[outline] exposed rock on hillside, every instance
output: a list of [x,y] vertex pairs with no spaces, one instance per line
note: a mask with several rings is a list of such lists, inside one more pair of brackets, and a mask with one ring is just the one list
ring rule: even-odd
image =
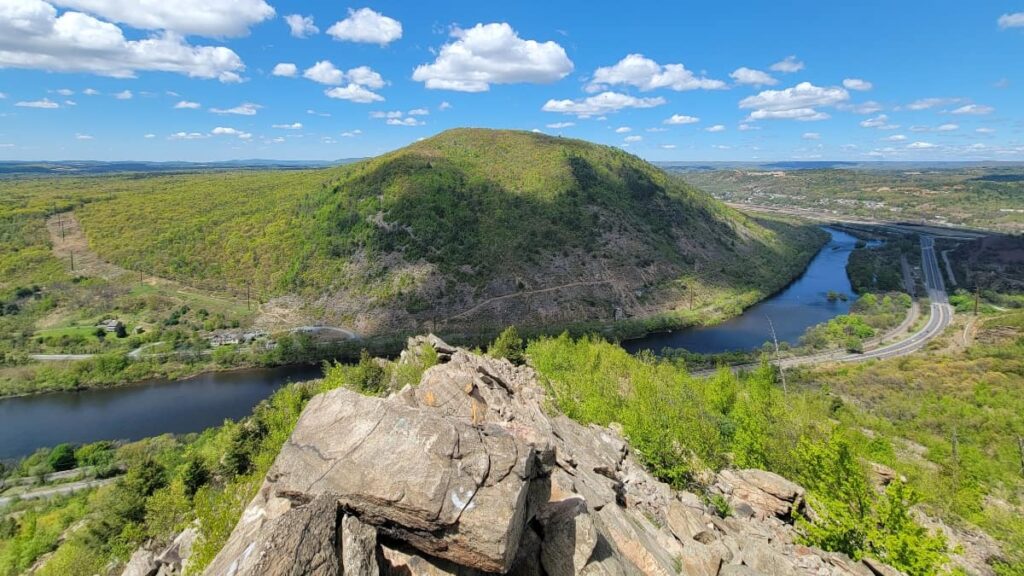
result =
[[253,501],[248,506],[225,547],[207,569],[208,575],[349,574],[367,575],[388,574],[418,575],[505,573],[520,575],[770,575],[797,574],[866,576],[895,573],[890,568],[795,544],[792,520],[804,512],[803,489],[776,475],[758,470],[731,470],[720,473],[711,488],[728,502],[733,513],[726,519],[713,515],[695,494],[671,490],[640,467],[623,437],[613,429],[580,424],[546,410],[545,395],[533,369],[448,347],[436,339],[425,339],[438,350],[444,362],[426,371],[418,387],[405,389],[387,399],[364,397],[346,390],[330,391],[311,400]]

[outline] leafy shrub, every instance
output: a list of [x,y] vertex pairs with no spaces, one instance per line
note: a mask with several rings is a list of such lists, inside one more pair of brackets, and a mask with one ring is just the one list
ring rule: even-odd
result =
[[515,326],[509,326],[499,334],[499,335],[488,347],[487,351],[488,355],[497,358],[504,358],[517,365],[525,363],[526,358],[523,340],[520,337]]

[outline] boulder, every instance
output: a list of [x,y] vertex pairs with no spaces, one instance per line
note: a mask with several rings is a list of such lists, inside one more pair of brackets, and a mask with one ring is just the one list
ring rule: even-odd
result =
[[378,576],[379,570],[376,556],[377,536],[376,530],[353,516],[345,515],[341,523],[341,552],[342,564],[345,576]]
[[154,576],[157,572],[159,567],[155,559],[155,554],[151,551],[140,548],[133,553],[121,575],[124,576]]
[[712,490],[723,495],[732,507],[746,506],[752,512],[752,516],[762,520],[773,517],[790,520],[803,508],[804,491],[802,487],[776,474],[761,470],[752,469],[750,470],[723,470],[718,474]]
[[717,554],[708,546],[695,541],[691,541],[684,544],[680,558],[681,569],[679,573],[694,576],[716,576],[723,562],[722,557]]
[[156,557],[156,562],[160,565],[159,572],[160,576],[168,576],[174,574],[181,574],[184,566],[190,557],[193,545],[198,535],[198,530],[194,527],[189,527],[178,534],[169,546]]
[[550,576],[574,576],[580,573],[590,558],[597,543],[597,530],[584,501],[580,496],[548,503],[539,510],[537,517],[543,536],[540,559],[545,572]]

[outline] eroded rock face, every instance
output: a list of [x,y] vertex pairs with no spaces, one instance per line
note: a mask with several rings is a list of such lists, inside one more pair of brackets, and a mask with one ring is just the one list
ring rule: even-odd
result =
[[335,574],[424,576],[505,573],[521,576],[730,575],[787,574],[864,576],[879,569],[841,556],[798,545],[791,522],[803,509],[803,489],[774,474],[756,470],[725,470],[713,479],[712,489],[723,495],[737,514],[725,519],[713,515],[695,494],[674,491],[648,474],[634,458],[625,439],[617,429],[581,425],[563,416],[547,414],[544,390],[532,369],[469,353],[431,337],[410,341],[410,349],[433,345],[442,363],[426,371],[420,384],[381,400],[338,389],[313,398],[223,550],[206,571],[206,575]]

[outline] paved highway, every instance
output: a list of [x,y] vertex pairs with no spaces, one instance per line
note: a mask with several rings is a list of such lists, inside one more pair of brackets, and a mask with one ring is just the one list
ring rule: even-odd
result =
[[[922,270],[928,296],[930,300],[930,314],[926,325],[915,333],[896,342],[862,353],[849,353],[845,351],[835,351],[812,355],[781,359],[772,363],[784,368],[828,362],[857,362],[875,359],[891,358],[910,354],[924,347],[928,341],[941,334],[952,322],[953,310],[949,303],[934,247],[934,236],[921,235]],[[732,370],[741,370],[757,368],[756,364],[733,366]],[[713,374],[714,370],[695,371],[694,375],[701,376]]]

